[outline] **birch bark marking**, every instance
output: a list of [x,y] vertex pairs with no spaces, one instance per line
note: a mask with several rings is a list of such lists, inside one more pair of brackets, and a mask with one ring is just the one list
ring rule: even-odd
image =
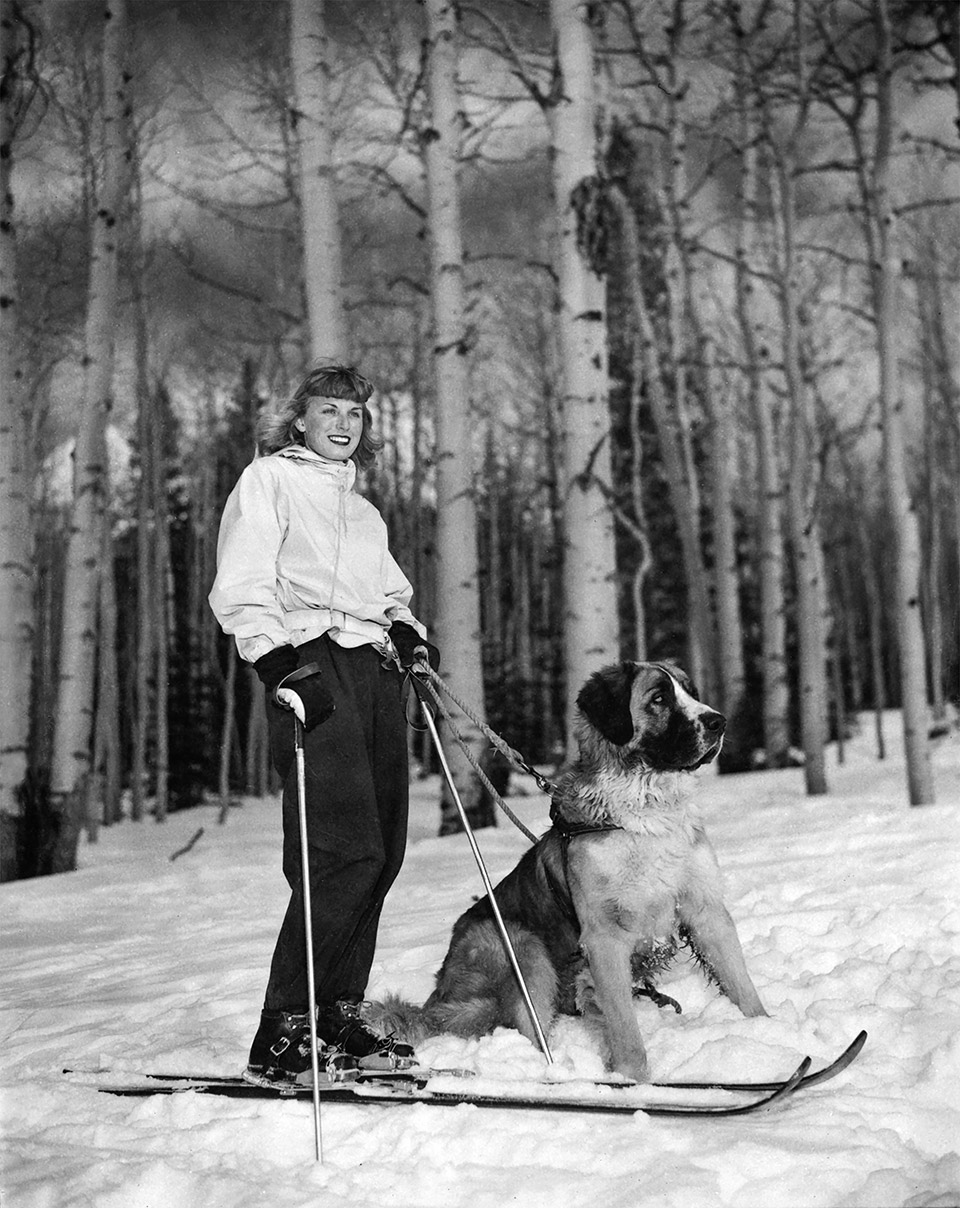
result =
[[920,606],[921,546],[918,521],[906,474],[906,459],[902,422],[903,402],[900,390],[897,291],[900,272],[896,234],[896,214],[892,204],[890,179],[893,133],[893,86],[892,39],[887,0],[875,0],[874,11],[879,54],[877,127],[873,182],[877,240],[877,257],[873,272],[879,364],[884,481],[894,546],[896,622],[900,651],[900,676],[909,801],[911,805],[931,804],[935,798],[929,747],[925,647]]
[[563,383],[562,416],[562,457],[564,524],[564,626],[568,735],[575,697],[587,676],[601,665],[615,660],[619,656],[613,518],[606,501],[611,485],[605,280],[586,260],[578,241],[578,217],[573,202],[579,188],[597,181],[596,114],[593,50],[586,7],[582,0],[551,0],[550,9],[555,45],[558,92],[550,111],[552,172],[558,224],[558,327]]
[[[35,628],[32,541],[26,456],[28,447],[22,392],[23,375],[19,360],[17,267],[12,176],[16,123],[25,100],[21,88],[27,58],[11,0],[2,0],[2,84],[0,88],[0,818],[18,818],[22,811],[15,792],[26,776],[31,689],[31,654]],[[17,875],[16,841],[3,822],[2,880]]]
[[60,823],[50,871],[65,871],[74,867],[83,793],[90,766],[98,634],[98,604],[102,542],[108,484],[106,425],[111,403],[117,304],[119,218],[128,179],[129,155],[126,135],[129,78],[124,69],[128,21],[126,0],[111,0],[104,8],[102,67],[103,171],[93,219],[83,366],[83,400],[74,456],[74,494],[66,558],[64,598],[70,605],[64,608],[51,763],[51,806]]
[[[444,656],[444,674],[456,695],[481,707],[483,699],[477,535],[466,368],[467,344],[458,173],[459,151],[459,100],[457,88],[457,15],[454,0],[425,0],[429,43],[428,78],[431,124],[422,134],[426,160],[428,193],[436,443],[437,523],[437,644]],[[468,811],[476,812],[481,799],[480,786],[466,757],[454,743],[445,744],[456,786]],[[477,759],[486,743],[476,725],[466,722],[458,728]],[[444,819],[444,831],[452,825]]]
[[293,122],[299,157],[300,179],[300,212],[304,262],[303,275],[311,357],[340,360],[347,356],[346,328],[342,302],[342,267],[339,219],[335,193],[330,111],[330,61],[323,0],[290,0],[290,56],[293,76],[294,106]]

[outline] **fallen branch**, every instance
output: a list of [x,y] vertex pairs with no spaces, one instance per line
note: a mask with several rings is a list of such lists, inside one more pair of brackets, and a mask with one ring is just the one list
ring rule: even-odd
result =
[[204,828],[200,827],[186,845],[172,854],[169,858],[172,863],[174,861],[182,855],[190,851],[204,833]]

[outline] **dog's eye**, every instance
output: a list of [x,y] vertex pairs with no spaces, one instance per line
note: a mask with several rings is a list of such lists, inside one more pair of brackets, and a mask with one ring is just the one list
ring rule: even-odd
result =
[[659,706],[664,705],[666,702],[665,694],[661,692],[657,692],[650,700],[650,704]]

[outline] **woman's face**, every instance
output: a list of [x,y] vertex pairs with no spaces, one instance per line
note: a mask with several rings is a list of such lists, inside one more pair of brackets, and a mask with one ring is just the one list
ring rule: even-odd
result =
[[306,446],[325,459],[337,462],[346,462],[357,449],[362,435],[363,425],[363,404],[349,400],[321,397],[314,397],[309,400],[304,415],[295,421],[295,426],[303,433]]

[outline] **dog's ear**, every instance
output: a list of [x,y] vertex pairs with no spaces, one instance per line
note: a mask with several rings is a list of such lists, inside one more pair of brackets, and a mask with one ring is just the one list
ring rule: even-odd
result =
[[625,663],[604,668],[590,677],[582,688],[577,698],[577,705],[584,718],[608,741],[616,745],[623,745],[630,741],[634,734],[634,724],[630,709],[631,692],[636,673],[635,664]]

